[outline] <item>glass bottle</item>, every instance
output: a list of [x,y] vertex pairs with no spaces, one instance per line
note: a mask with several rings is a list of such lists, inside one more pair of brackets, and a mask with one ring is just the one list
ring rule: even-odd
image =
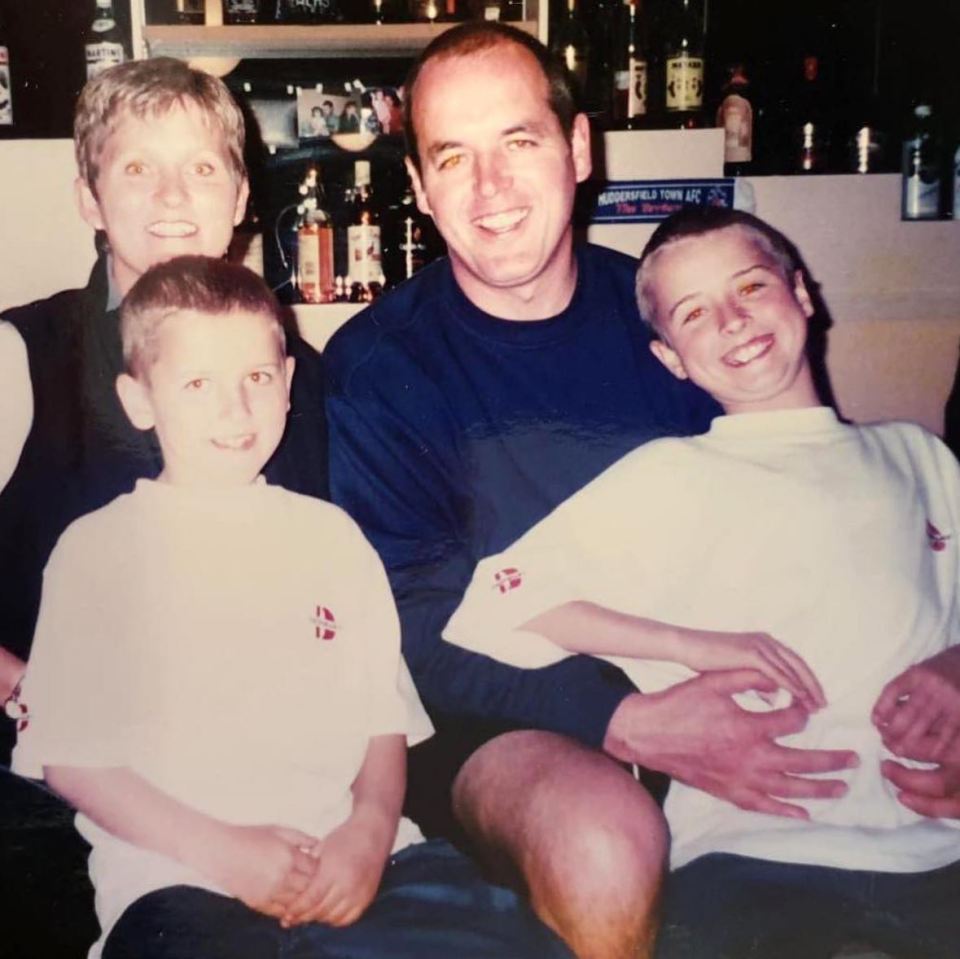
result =
[[727,78],[722,91],[722,98],[717,110],[716,125],[724,129],[724,176],[744,175],[752,171],[755,116],[749,77],[744,62],[735,62],[727,69]]
[[704,10],[701,0],[671,0],[665,17],[664,32],[665,106],[667,124],[673,127],[692,128],[701,126],[704,88]]
[[205,21],[205,7],[204,0],[175,0],[176,18],[178,23],[192,25],[203,25]]
[[372,299],[384,285],[381,246],[381,230],[378,213],[372,196],[370,161],[356,160],[354,166],[354,193],[347,234],[348,268],[347,279],[351,292],[351,300],[358,296],[361,303]]
[[4,41],[3,25],[0,21],[0,126],[13,126],[12,90],[9,51]]
[[222,0],[223,23],[228,24],[254,24],[258,21],[259,9],[259,0]]
[[334,259],[333,246],[334,232],[330,216],[326,208],[318,170],[315,166],[310,166],[300,190],[303,199],[298,209],[299,217],[297,231],[298,288],[303,301],[307,303],[324,303],[333,302],[335,295]]
[[901,216],[903,220],[939,219],[942,188],[940,142],[931,107],[925,103],[917,106],[914,111],[914,124],[903,144],[902,159],[902,203]]
[[577,0],[566,0],[564,12],[550,38],[550,49],[563,63],[573,78],[577,88],[577,93],[582,97],[585,92],[590,60],[590,46],[588,34],[581,15]]
[[113,9],[112,0],[95,0],[94,18],[89,29],[85,45],[86,76],[88,80],[110,67],[124,62],[125,56],[122,34],[117,23]]
[[826,102],[826,95],[821,81],[819,56],[809,54],[803,57],[800,83],[793,101],[793,119],[791,125],[791,145],[790,172],[809,173],[824,172],[828,167],[829,153],[831,141],[831,128]]
[[646,125],[648,113],[648,55],[645,26],[640,0],[623,0],[620,11],[618,27],[615,32],[616,44],[613,66],[612,102],[611,107],[614,127],[618,129],[637,129]]

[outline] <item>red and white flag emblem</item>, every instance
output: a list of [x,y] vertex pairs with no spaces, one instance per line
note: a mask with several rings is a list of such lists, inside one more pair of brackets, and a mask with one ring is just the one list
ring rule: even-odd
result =
[[505,568],[494,573],[494,586],[501,594],[505,594],[521,586],[523,579],[522,573],[517,568]]
[[926,525],[926,534],[931,548],[935,551],[942,551],[946,548],[947,542],[951,537],[950,534],[942,534],[933,523],[927,520]]
[[323,640],[332,640],[336,635],[338,628],[338,624],[333,613],[325,606],[317,605],[315,608],[315,615],[311,617],[311,621],[314,625],[315,629],[315,638]]

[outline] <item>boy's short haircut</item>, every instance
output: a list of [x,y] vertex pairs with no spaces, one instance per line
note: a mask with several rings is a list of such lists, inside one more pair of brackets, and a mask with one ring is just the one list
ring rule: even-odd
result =
[[571,140],[574,121],[578,111],[572,79],[562,62],[531,34],[504,23],[483,20],[466,22],[441,33],[430,42],[413,65],[404,82],[403,111],[403,123],[406,152],[418,172],[421,168],[416,132],[413,120],[417,81],[422,70],[427,63],[434,60],[464,57],[506,44],[516,44],[534,55],[548,88],[547,99],[549,107],[556,117],[567,140]]
[[74,117],[74,141],[77,166],[81,178],[96,195],[96,181],[99,171],[99,163],[105,144],[122,120],[130,116],[140,119],[162,116],[175,107],[195,106],[210,125],[222,134],[231,168],[239,182],[247,178],[244,158],[245,126],[242,112],[223,82],[209,74],[192,68],[182,61],[167,56],[152,59],[129,61],[106,70],[86,83],[78,100]]
[[724,207],[692,206],[684,207],[660,223],[646,244],[641,255],[637,272],[635,290],[641,318],[659,335],[656,324],[655,305],[651,289],[653,268],[660,250],[673,243],[683,239],[702,236],[732,227],[738,227],[747,232],[758,247],[771,257],[788,283],[792,283],[796,271],[803,269],[802,261],[794,245],[783,234],[761,219],[749,213]]
[[261,277],[245,267],[219,259],[197,255],[184,255],[153,266],[140,276],[126,296],[121,307],[120,326],[124,362],[127,372],[136,377],[146,376],[157,357],[158,333],[165,319],[178,312],[191,311],[209,315],[222,315],[233,312],[262,315],[273,326],[281,353],[285,353],[284,315],[276,299]]

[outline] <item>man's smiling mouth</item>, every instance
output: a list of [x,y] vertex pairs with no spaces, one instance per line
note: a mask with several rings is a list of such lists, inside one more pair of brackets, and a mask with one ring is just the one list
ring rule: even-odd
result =
[[528,207],[521,207],[481,216],[474,219],[474,225],[489,233],[500,234],[510,232],[522,223],[527,217],[530,211]]

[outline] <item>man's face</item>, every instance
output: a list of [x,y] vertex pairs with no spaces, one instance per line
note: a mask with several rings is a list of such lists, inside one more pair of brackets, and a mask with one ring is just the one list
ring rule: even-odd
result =
[[186,107],[175,106],[168,113],[142,120],[131,116],[123,118],[105,143],[94,193],[85,182],[77,180],[77,195],[81,213],[88,224],[106,232],[112,255],[113,278],[121,294],[125,294],[140,275],[152,265],[188,253],[219,257],[226,252],[234,227],[243,217],[248,191],[247,180],[237,181],[221,134],[193,105]]
[[734,226],[707,235],[678,240],[662,248],[654,265],[652,291],[661,340],[650,344],[656,356],[679,378],[689,378],[716,398],[728,413],[816,406],[818,401],[806,354],[807,321],[814,311],[799,271],[790,283],[784,279],[780,265],[743,228]]
[[156,358],[147,371],[136,378],[123,374],[118,381],[118,391],[131,422],[140,429],[155,428],[163,454],[164,468],[160,478],[175,485],[214,488],[248,484],[256,478],[282,439],[289,402],[289,388],[293,370],[293,358],[283,358],[276,332],[268,318],[258,313],[237,312],[219,316],[183,311],[163,319],[156,338]]
[[589,131],[586,118],[578,115],[571,140],[567,139],[547,101],[547,83],[534,57],[520,46],[508,42],[470,55],[430,61],[417,79],[414,117],[421,162],[420,173],[408,162],[420,210],[432,216],[448,247],[454,273],[465,294],[480,307],[499,316],[519,319],[549,316],[565,307],[576,283],[570,222],[576,184],[590,174]]

